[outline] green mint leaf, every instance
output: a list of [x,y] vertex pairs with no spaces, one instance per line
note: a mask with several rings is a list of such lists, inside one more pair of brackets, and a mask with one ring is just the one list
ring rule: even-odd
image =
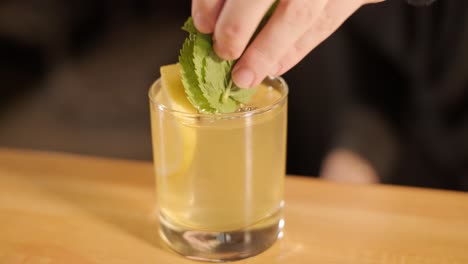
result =
[[182,29],[190,34],[196,34],[198,31],[195,26],[193,22],[192,16],[191,18],[190,16],[184,24],[182,28]]
[[233,87],[230,93],[230,97],[234,100],[239,103],[244,104],[248,103],[257,90],[257,88],[246,89],[242,89],[237,87]]
[[196,73],[195,72],[195,68],[193,60],[194,41],[193,37],[188,37],[185,41],[181,50],[179,58],[179,62],[181,69],[182,82],[189,101],[193,104],[192,105],[201,111],[214,112],[207,100],[204,96],[200,88],[199,81]]
[[[207,34],[203,34],[197,30],[193,23],[193,19],[190,17],[181,28],[190,34],[184,43],[179,58],[179,63],[181,67],[182,82],[189,101],[198,109],[203,112],[218,113],[228,113],[236,111],[239,105],[247,103],[256,91],[256,89],[241,89],[232,84],[231,73],[235,61],[227,61],[218,57],[213,50],[212,36]],[[264,26],[278,4],[277,0],[268,11],[254,35],[255,36]]]
[[193,56],[194,69],[202,92],[205,98],[209,101],[209,96],[205,88],[205,83],[206,63],[206,59],[212,49],[211,40],[208,35],[200,34],[197,33],[194,37],[195,39],[194,45]]
[[196,34],[195,37],[194,47],[193,54],[193,60],[195,68],[195,73],[196,73],[200,83],[202,83],[204,78],[205,64],[206,57],[208,56],[212,49],[211,39],[208,35],[200,34]]
[[215,112],[226,113],[235,111],[237,107],[237,102],[230,98],[223,100],[221,98],[225,91],[227,80],[230,76],[232,66],[232,62],[223,60],[214,53],[212,45],[212,36],[198,32],[193,24],[193,20],[189,18],[182,28],[190,34],[184,43],[179,60],[181,67],[182,82],[190,102],[201,111],[214,113]]
[[224,60],[218,57],[213,50],[211,50],[205,60],[205,68],[203,88],[202,89],[211,106],[219,111],[219,112],[224,113],[233,112],[237,109],[237,105],[235,101],[229,98],[223,100],[223,97],[222,97],[226,90],[226,85],[227,81],[230,77],[232,62]]

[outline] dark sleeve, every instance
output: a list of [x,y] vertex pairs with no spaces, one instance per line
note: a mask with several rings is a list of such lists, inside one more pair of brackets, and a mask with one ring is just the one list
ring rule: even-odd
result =
[[405,0],[410,4],[416,6],[427,6],[435,2],[437,0]]

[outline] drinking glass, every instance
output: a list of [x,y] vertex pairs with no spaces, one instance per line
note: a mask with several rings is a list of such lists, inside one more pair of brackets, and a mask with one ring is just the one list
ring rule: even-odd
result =
[[267,249],[281,236],[284,223],[282,216],[286,152],[287,105],[288,87],[282,78],[267,78],[263,83],[262,93],[258,95],[255,104],[241,107],[236,112],[227,114],[189,113],[174,110],[158,96],[163,88],[160,80],[156,81],[149,91],[157,201],[159,209],[160,233],[163,240],[174,250],[184,256],[192,259],[211,261],[224,261],[240,259],[255,255]]

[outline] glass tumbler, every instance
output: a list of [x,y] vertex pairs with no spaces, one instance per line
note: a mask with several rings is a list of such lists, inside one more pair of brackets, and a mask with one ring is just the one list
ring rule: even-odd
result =
[[159,210],[160,234],[163,240],[175,251],[188,258],[215,262],[241,259],[255,255],[267,249],[281,236],[284,223],[282,216],[286,152],[287,107],[288,87],[282,78],[267,78],[263,83],[261,92],[257,91],[256,98],[252,104],[241,107],[236,112],[227,114],[187,113],[172,109],[168,103],[162,101],[158,95],[162,91],[161,80],[156,81],[149,90],[157,203]]

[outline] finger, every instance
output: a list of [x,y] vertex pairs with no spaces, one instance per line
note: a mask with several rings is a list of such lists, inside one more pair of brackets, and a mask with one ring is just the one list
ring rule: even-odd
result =
[[350,150],[338,148],[329,153],[323,162],[320,174],[320,177],[326,180],[341,182],[364,184],[377,183],[379,178],[377,172],[370,162],[358,154]]
[[327,0],[293,0],[291,1],[281,1],[278,6],[274,14],[256,38],[250,45],[237,63],[233,72],[233,81],[240,87],[251,87],[259,84],[286,53],[289,48],[300,38],[315,19],[321,12],[325,6]]
[[201,32],[206,34],[213,33],[216,23],[216,22],[225,0],[192,0],[192,15],[196,28]]
[[[319,17],[315,20],[311,28],[307,30],[304,34],[288,51],[279,62],[278,62],[270,73],[271,76],[278,76],[283,74],[289,70],[302,60],[302,59],[338,29],[345,21],[349,17],[358,9],[362,6],[363,2],[359,1],[335,0],[330,0]],[[379,0],[371,2],[381,2]]]
[[229,0],[225,2],[220,15],[216,23],[214,35],[215,40],[214,49],[219,56],[224,59],[231,60],[239,58],[241,55],[262,19],[265,14],[274,1],[275,0]]

